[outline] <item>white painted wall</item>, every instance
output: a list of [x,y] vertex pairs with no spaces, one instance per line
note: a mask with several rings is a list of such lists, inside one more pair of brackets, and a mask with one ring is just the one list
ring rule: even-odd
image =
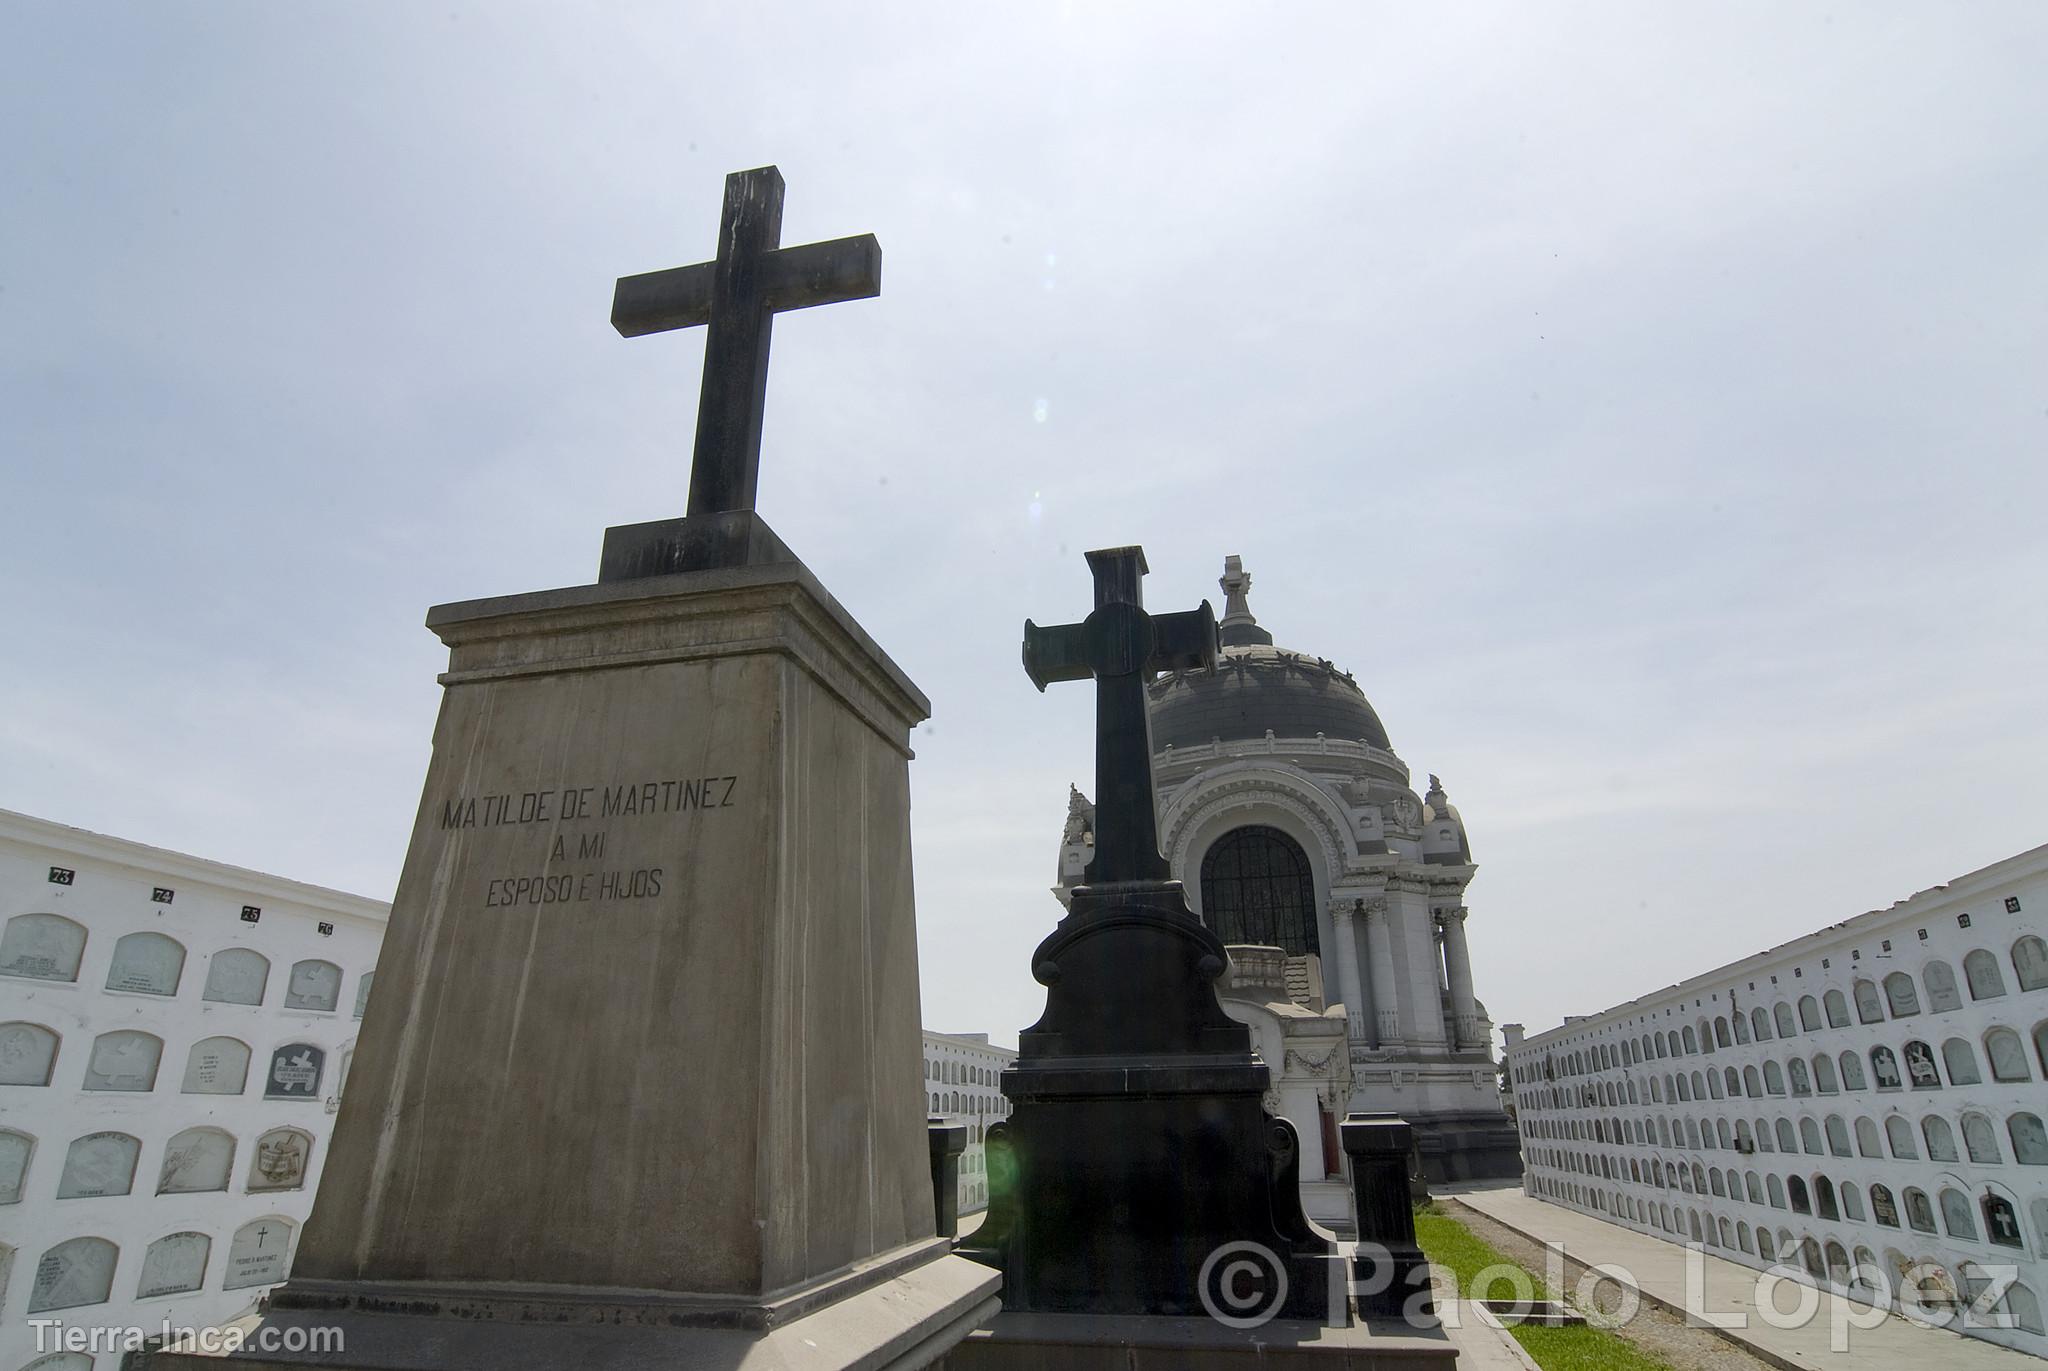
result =
[[923,1037],[927,1103],[931,1114],[968,1126],[968,1141],[958,1169],[959,1212],[964,1215],[985,1209],[988,1202],[988,1180],[984,1142],[987,1127],[1008,1116],[1010,1105],[999,1089],[1001,1072],[1017,1059],[1017,1052],[990,1044],[977,1035],[943,1035],[926,1030]]
[[[2014,1114],[2048,1115],[2048,984],[2023,989],[2012,952],[2018,942],[2048,934],[2048,848],[2044,846],[1867,914],[1530,1039],[1510,1032],[1508,1055],[1530,1194],[1675,1241],[1690,1240],[1693,1215],[1714,1228],[1717,1255],[1765,1267],[1753,1235],[1762,1226],[1774,1237],[1867,1250],[1883,1268],[1904,1260],[1934,1262],[1959,1283],[1970,1266],[2016,1265],[2035,1310],[2048,1305],[2048,1156],[2027,1164],[2017,1156],[2009,1122]],[[1798,1213],[1772,1198],[1794,1177],[1857,1186],[1864,1219]],[[1907,1043],[1926,1042],[1938,1061],[1950,1039],[1970,1045],[1979,1081],[1939,1064],[1939,1084],[1915,1085],[1905,1067]],[[1911,976],[1918,1011],[1900,1014],[1887,1001],[1880,1021],[1866,1023],[1855,1007],[1856,981],[1881,986],[1894,972]],[[1855,1052],[1863,1068],[1865,1088],[1822,1088],[1811,1058]],[[2019,1035],[2024,1076],[1998,1081],[1988,1059],[1986,1036],[2003,1027]],[[2022,1242],[2018,1248],[1988,1242],[1982,1199],[1988,1192],[2013,1204]],[[1995,961],[2004,993],[1973,996],[1964,959],[1980,949]],[[1999,1160],[1973,1160],[1962,1139],[1966,1114],[1990,1120]],[[1970,1327],[1969,1334],[2048,1357],[2048,1333]],[[1968,1197],[1974,1236],[1952,1230],[1937,1210],[1943,1189]],[[1936,1232],[1916,1232],[1905,1219],[1907,1189],[1921,1189],[1936,1207]],[[1925,1132],[1930,1119],[1944,1120],[1956,1139],[1957,1160],[1933,1160]],[[1773,1135],[1747,1154],[1718,1146],[1723,1123]],[[1878,1046],[1888,1047],[1900,1066],[1900,1085],[1880,1089],[1869,1058]],[[1871,1185],[1887,1186],[1901,1211],[1899,1227],[1878,1224],[1869,1196]],[[1958,1002],[1937,1008],[1929,971],[1939,963],[1953,969]],[[1735,1035],[1732,1016],[1762,1008],[1770,1038]],[[1895,1156],[1885,1126],[1894,1118],[1910,1129],[1916,1157]],[[1854,1136],[1857,1119],[1869,1119],[1883,1142],[1876,1157]],[[1848,1001],[1848,1025],[1831,1024],[1824,1005],[1831,989]],[[1742,1185],[1739,1199],[1713,1194],[1713,1180],[1733,1171]],[[1826,1137],[1831,1115],[1850,1133],[1846,1157]],[[1820,1028],[1805,1026],[1799,1004],[1808,995],[1820,1006]],[[1788,1155],[1776,1137],[1780,1119],[1790,1123],[1798,1147]],[[1690,1084],[1693,1073],[1716,1075],[1702,1100]],[[1764,1204],[1746,1198],[1751,1172],[1765,1185]],[[1777,1024],[1779,1004],[1787,1005],[1795,1030],[1784,1035]],[[1801,1093],[1790,1063],[1806,1062],[1808,1089]],[[1821,1133],[1817,1155],[1802,1135],[1809,1120]],[[1704,1128],[1700,1146],[1688,1146],[1687,1121]],[[1724,1078],[1731,1067],[1744,1086],[1731,1098]],[[1717,1232],[1725,1219],[1737,1240],[1723,1246]],[[1730,1043],[1718,1042],[1717,1020],[1730,1024]],[[1773,1088],[1767,1062],[1784,1078],[1782,1092]],[[1747,1093],[1751,1070],[1759,1077],[1761,1095]],[[1695,1166],[1708,1176],[1704,1191],[1695,1183]],[[1679,1138],[1664,1144],[1659,1123]]]
[[[0,1020],[38,1023],[62,1036],[48,1085],[0,1085],[0,1127],[35,1139],[18,1198],[0,1204],[0,1264],[0,1371],[13,1371],[39,1357],[30,1318],[112,1328],[217,1325],[245,1309],[270,1283],[224,1290],[230,1246],[244,1224],[265,1219],[286,1226],[293,1241],[312,1204],[346,1064],[359,1026],[358,993],[381,944],[389,906],[361,898],[0,811],[0,939],[17,916],[47,912],[84,926],[86,941],[75,981],[0,973]],[[102,1303],[31,1315],[28,1309],[40,1259],[59,1243],[89,1235],[118,1247],[109,1299]],[[57,1199],[70,1142],[98,1132],[125,1132],[141,1142],[130,1194]],[[224,1130],[235,1142],[225,1191],[157,1195],[167,1142],[184,1130],[203,1125]],[[105,989],[118,940],[139,931],[163,934],[183,945],[186,958],[173,995]],[[99,1036],[123,1030],[149,1033],[164,1043],[153,1090],[84,1090]],[[145,1254],[155,1240],[186,1230],[212,1239],[199,1290],[138,1299]],[[238,1038],[252,1049],[247,1079],[238,1095],[182,1092],[191,1045],[215,1036]],[[302,1129],[313,1139],[307,1174],[293,1190],[249,1191],[258,1137],[282,1124]],[[202,999],[212,955],[233,947],[256,949],[272,963],[260,1006],[214,1003]],[[308,1099],[266,1099],[265,1083],[274,1048],[307,1043],[326,1053],[316,1096]],[[335,1010],[285,1007],[292,966],[305,959],[332,962],[342,972]],[[119,1355],[102,1351],[91,1364],[104,1370],[118,1365]],[[52,866],[75,872],[69,885],[50,881]],[[243,921],[244,906],[261,909],[256,923]],[[167,904],[153,898],[159,886],[175,893]]]

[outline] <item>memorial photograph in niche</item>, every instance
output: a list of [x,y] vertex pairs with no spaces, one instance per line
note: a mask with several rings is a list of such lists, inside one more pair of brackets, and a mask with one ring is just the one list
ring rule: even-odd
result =
[[211,1037],[195,1043],[189,1051],[181,1093],[237,1095],[244,1091],[251,1052],[247,1045],[232,1037]]
[[121,1030],[100,1035],[93,1045],[83,1083],[84,1090],[147,1092],[154,1087],[162,1046],[161,1040],[147,1033],[131,1030]]
[[292,1190],[302,1188],[305,1182],[312,1144],[310,1135],[298,1129],[280,1128],[263,1134],[257,1142],[246,1187],[250,1192]]
[[215,953],[209,963],[207,979],[202,998],[212,1002],[247,1005],[261,1005],[266,988],[271,962],[261,954],[246,948],[228,948]]
[[325,1054],[321,1049],[309,1043],[292,1043],[279,1048],[273,1053],[266,1082],[265,1097],[272,1099],[317,1099]]
[[218,1128],[196,1127],[175,1135],[166,1145],[157,1188],[158,1194],[226,1191],[231,1173],[235,1140]]
[[286,1220],[272,1217],[251,1221],[237,1231],[230,1245],[222,1289],[236,1289],[282,1282],[287,1274],[292,1225]]
[[96,1237],[81,1237],[65,1241],[47,1250],[37,1263],[26,1312],[33,1313],[104,1303],[109,1297],[118,1250],[112,1242]]
[[139,1140],[121,1132],[100,1132],[77,1138],[69,1147],[57,1194],[58,1199],[125,1195],[130,1193],[139,1153]]
[[338,1003],[341,979],[340,967],[328,961],[313,959],[296,963],[291,969],[284,1007],[325,1012],[332,1012]]
[[11,918],[0,935],[0,974],[73,983],[77,979],[87,933],[82,925],[54,914],[30,913]]
[[146,1251],[137,1291],[137,1298],[146,1298],[198,1290],[202,1287],[211,1243],[210,1236],[196,1232],[181,1232],[167,1235],[152,1243]]
[[0,1085],[48,1086],[51,1076],[58,1042],[57,1035],[42,1026],[18,1021],[0,1025]]
[[105,988],[110,991],[175,996],[182,973],[186,950],[177,941],[159,933],[139,932],[126,935],[117,941],[110,963]]
[[14,1204],[21,1200],[27,1171],[35,1146],[34,1138],[13,1130],[0,1129],[0,1205]]

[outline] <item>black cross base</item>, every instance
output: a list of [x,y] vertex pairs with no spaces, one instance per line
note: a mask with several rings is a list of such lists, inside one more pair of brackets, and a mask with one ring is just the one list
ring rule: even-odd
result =
[[709,570],[799,562],[798,558],[754,510],[741,510],[704,514],[611,527],[606,530],[598,579],[602,583]]

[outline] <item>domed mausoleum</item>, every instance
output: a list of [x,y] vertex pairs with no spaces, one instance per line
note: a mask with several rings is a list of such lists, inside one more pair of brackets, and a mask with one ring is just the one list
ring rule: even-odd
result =
[[[1347,1112],[1394,1111],[1415,1125],[1426,1175],[1435,1180],[1519,1176],[1521,1167],[1515,1130],[1503,1110],[1485,1008],[1475,997],[1467,946],[1465,891],[1476,870],[1463,821],[1435,776],[1420,797],[1383,724],[1351,673],[1316,655],[1279,647],[1248,607],[1249,578],[1234,555],[1225,561],[1221,656],[1215,670],[1172,672],[1151,683],[1148,698],[1162,850],[1196,910],[1232,951],[1224,1007],[1251,1027],[1275,1079],[1268,1110],[1289,1116],[1301,1137],[1305,1196],[1311,1215],[1328,1224],[1349,1222],[1336,1124]],[[1077,790],[1071,794],[1056,891],[1063,901],[1092,855],[1093,808]]]

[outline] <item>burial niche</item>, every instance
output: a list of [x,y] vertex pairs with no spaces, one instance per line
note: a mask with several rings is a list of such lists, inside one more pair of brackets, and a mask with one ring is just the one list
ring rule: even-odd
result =
[[119,1030],[100,1035],[93,1044],[82,1088],[89,1091],[128,1091],[145,1092],[153,1090],[162,1048],[162,1041],[149,1033],[132,1030]]
[[205,1234],[187,1231],[166,1235],[150,1245],[146,1252],[137,1291],[137,1299],[199,1290],[203,1284],[206,1266],[210,1253],[211,1238]]
[[8,921],[0,937],[0,974],[29,978],[69,982],[76,982],[86,938],[86,930],[82,925],[57,915],[45,913],[30,913],[16,916]]
[[311,1136],[302,1130],[291,1128],[279,1128],[263,1134],[257,1142],[246,1187],[251,1192],[293,1190],[302,1188],[305,1182],[312,1143]]
[[285,1278],[292,1226],[288,1221],[275,1217],[252,1220],[237,1230],[230,1244],[222,1289],[235,1289],[281,1282]]
[[26,1312],[33,1313],[105,1303],[108,1299],[118,1251],[114,1244],[99,1237],[79,1237],[57,1244],[44,1253],[37,1264]]
[[265,993],[270,966],[269,960],[257,951],[245,948],[227,948],[215,953],[210,960],[202,999],[213,1002],[260,1006]]
[[57,1193],[57,1199],[126,1195],[130,1193],[139,1151],[139,1140],[124,1133],[110,1131],[85,1135],[73,1141],[68,1150]]
[[249,1046],[234,1038],[221,1036],[204,1039],[194,1044],[190,1050],[181,1089],[183,1093],[239,1095],[244,1090],[251,1053]]
[[2039,936],[2027,935],[2018,939],[2011,948],[2011,956],[2021,991],[2027,991],[2048,987],[2048,942]]
[[48,1086],[50,1080],[58,1044],[57,1034],[40,1025],[17,1021],[0,1025],[0,1085]]
[[285,1007],[324,1012],[333,1012],[338,1002],[342,973],[336,964],[322,960],[309,959],[293,964],[288,981]]
[[1920,1089],[1941,1089],[1942,1083],[1934,1061],[1933,1053],[1926,1043],[1912,1040],[1905,1045],[1904,1053],[1909,1077],[1913,1086]]
[[1991,1243],[2005,1247],[2025,1249],[2015,1208],[2008,1199],[1987,1190],[1981,1201],[1987,1237]]
[[1201,863],[1202,919],[1224,943],[1282,947],[1293,956],[1320,954],[1314,883],[1308,861],[1300,846],[1280,829],[1256,825],[1237,828],[1210,846]]
[[374,978],[374,970],[363,973],[359,980],[353,1010],[353,1018],[360,1019],[364,1017]]
[[234,1149],[234,1139],[218,1128],[196,1127],[175,1135],[166,1146],[157,1189],[158,1194],[223,1191],[227,1190]]
[[272,1055],[265,1085],[265,1097],[272,1099],[318,1099],[320,1080],[324,1063],[324,1051],[311,1043],[290,1043],[277,1049]]
[[19,1203],[22,1197],[26,1173],[36,1141],[28,1135],[11,1129],[0,1129],[0,1205]]
[[1962,1003],[1961,996],[1953,969],[1946,961],[1936,960],[1927,964],[1923,970],[1923,979],[1927,992],[1928,1007],[1935,1012],[1945,1012],[1960,1008]]
[[125,935],[117,941],[110,963],[105,988],[110,991],[172,996],[176,994],[185,958],[185,948],[175,940],[156,932],[138,932]]

